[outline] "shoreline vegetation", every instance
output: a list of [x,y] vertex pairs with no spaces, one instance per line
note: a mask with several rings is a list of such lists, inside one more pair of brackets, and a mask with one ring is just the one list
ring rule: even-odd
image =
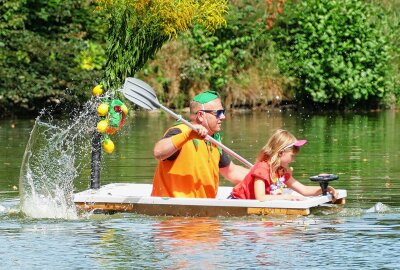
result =
[[[188,102],[196,93],[208,89],[219,91],[227,110],[299,110],[320,112],[327,111],[369,111],[399,108],[400,86],[399,36],[400,32],[400,2],[393,0],[375,1],[279,0],[254,1],[235,0],[227,2],[227,11],[224,15],[226,23],[212,31],[196,23],[187,31],[180,31],[156,48],[154,55],[147,55],[148,60],[143,62],[131,76],[137,76],[148,83],[154,88],[161,103],[175,110],[179,110],[188,106]],[[5,15],[0,21],[0,118],[35,118],[44,107],[53,107],[55,113],[64,113],[80,107],[90,96],[92,87],[103,82],[111,67],[119,68],[109,64],[115,55],[110,53],[110,38],[107,14],[102,13],[95,2],[69,0],[61,2],[9,0],[0,10]],[[130,11],[122,5],[123,10],[118,12]],[[171,14],[170,9],[161,14]],[[215,0],[205,0],[206,4]]]

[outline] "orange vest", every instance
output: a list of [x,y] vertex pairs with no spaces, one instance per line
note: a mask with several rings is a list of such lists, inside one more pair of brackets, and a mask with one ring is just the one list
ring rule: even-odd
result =
[[[180,150],[179,154],[175,160],[164,160],[159,162],[154,175],[152,192],[151,196],[166,197],[206,198],[215,198],[218,190],[219,178],[219,169],[220,153],[217,147],[210,143],[206,144],[205,140],[198,140],[198,145],[196,146],[193,140],[188,140]],[[184,132],[190,128],[183,124],[172,127],[178,128]]]

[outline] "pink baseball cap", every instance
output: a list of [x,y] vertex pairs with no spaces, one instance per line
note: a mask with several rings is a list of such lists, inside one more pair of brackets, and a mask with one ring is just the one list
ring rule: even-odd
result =
[[300,147],[307,143],[307,140],[297,140],[297,141],[286,146],[282,149],[282,151],[286,149],[294,146],[299,147]]

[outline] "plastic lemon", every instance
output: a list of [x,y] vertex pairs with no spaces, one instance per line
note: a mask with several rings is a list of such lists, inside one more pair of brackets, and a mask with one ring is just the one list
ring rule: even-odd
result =
[[101,133],[105,133],[107,129],[108,125],[108,124],[107,120],[102,120],[98,122],[97,127],[97,131]]
[[102,85],[98,85],[94,87],[92,91],[92,95],[97,97],[98,96],[102,95],[103,94],[103,90]]
[[106,103],[103,103],[99,105],[97,109],[97,112],[99,116],[104,116],[108,113],[109,107],[110,106]]
[[122,105],[121,107],[121,111],[126,115],[128,114],[128,109],[126,105]]
[[113,142],[109,139],[107,139],[103,141],[102,146],[104,151],[109,154],[113,153],[115,147]]

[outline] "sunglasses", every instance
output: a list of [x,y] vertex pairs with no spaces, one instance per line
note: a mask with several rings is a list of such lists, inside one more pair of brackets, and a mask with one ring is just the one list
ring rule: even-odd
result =
[[219,109],[221,110],[198,110],[201,111],[212,114],[217,118],[221,118],[223,114],[224,116],[225,114],[225,110],[223,109]]

